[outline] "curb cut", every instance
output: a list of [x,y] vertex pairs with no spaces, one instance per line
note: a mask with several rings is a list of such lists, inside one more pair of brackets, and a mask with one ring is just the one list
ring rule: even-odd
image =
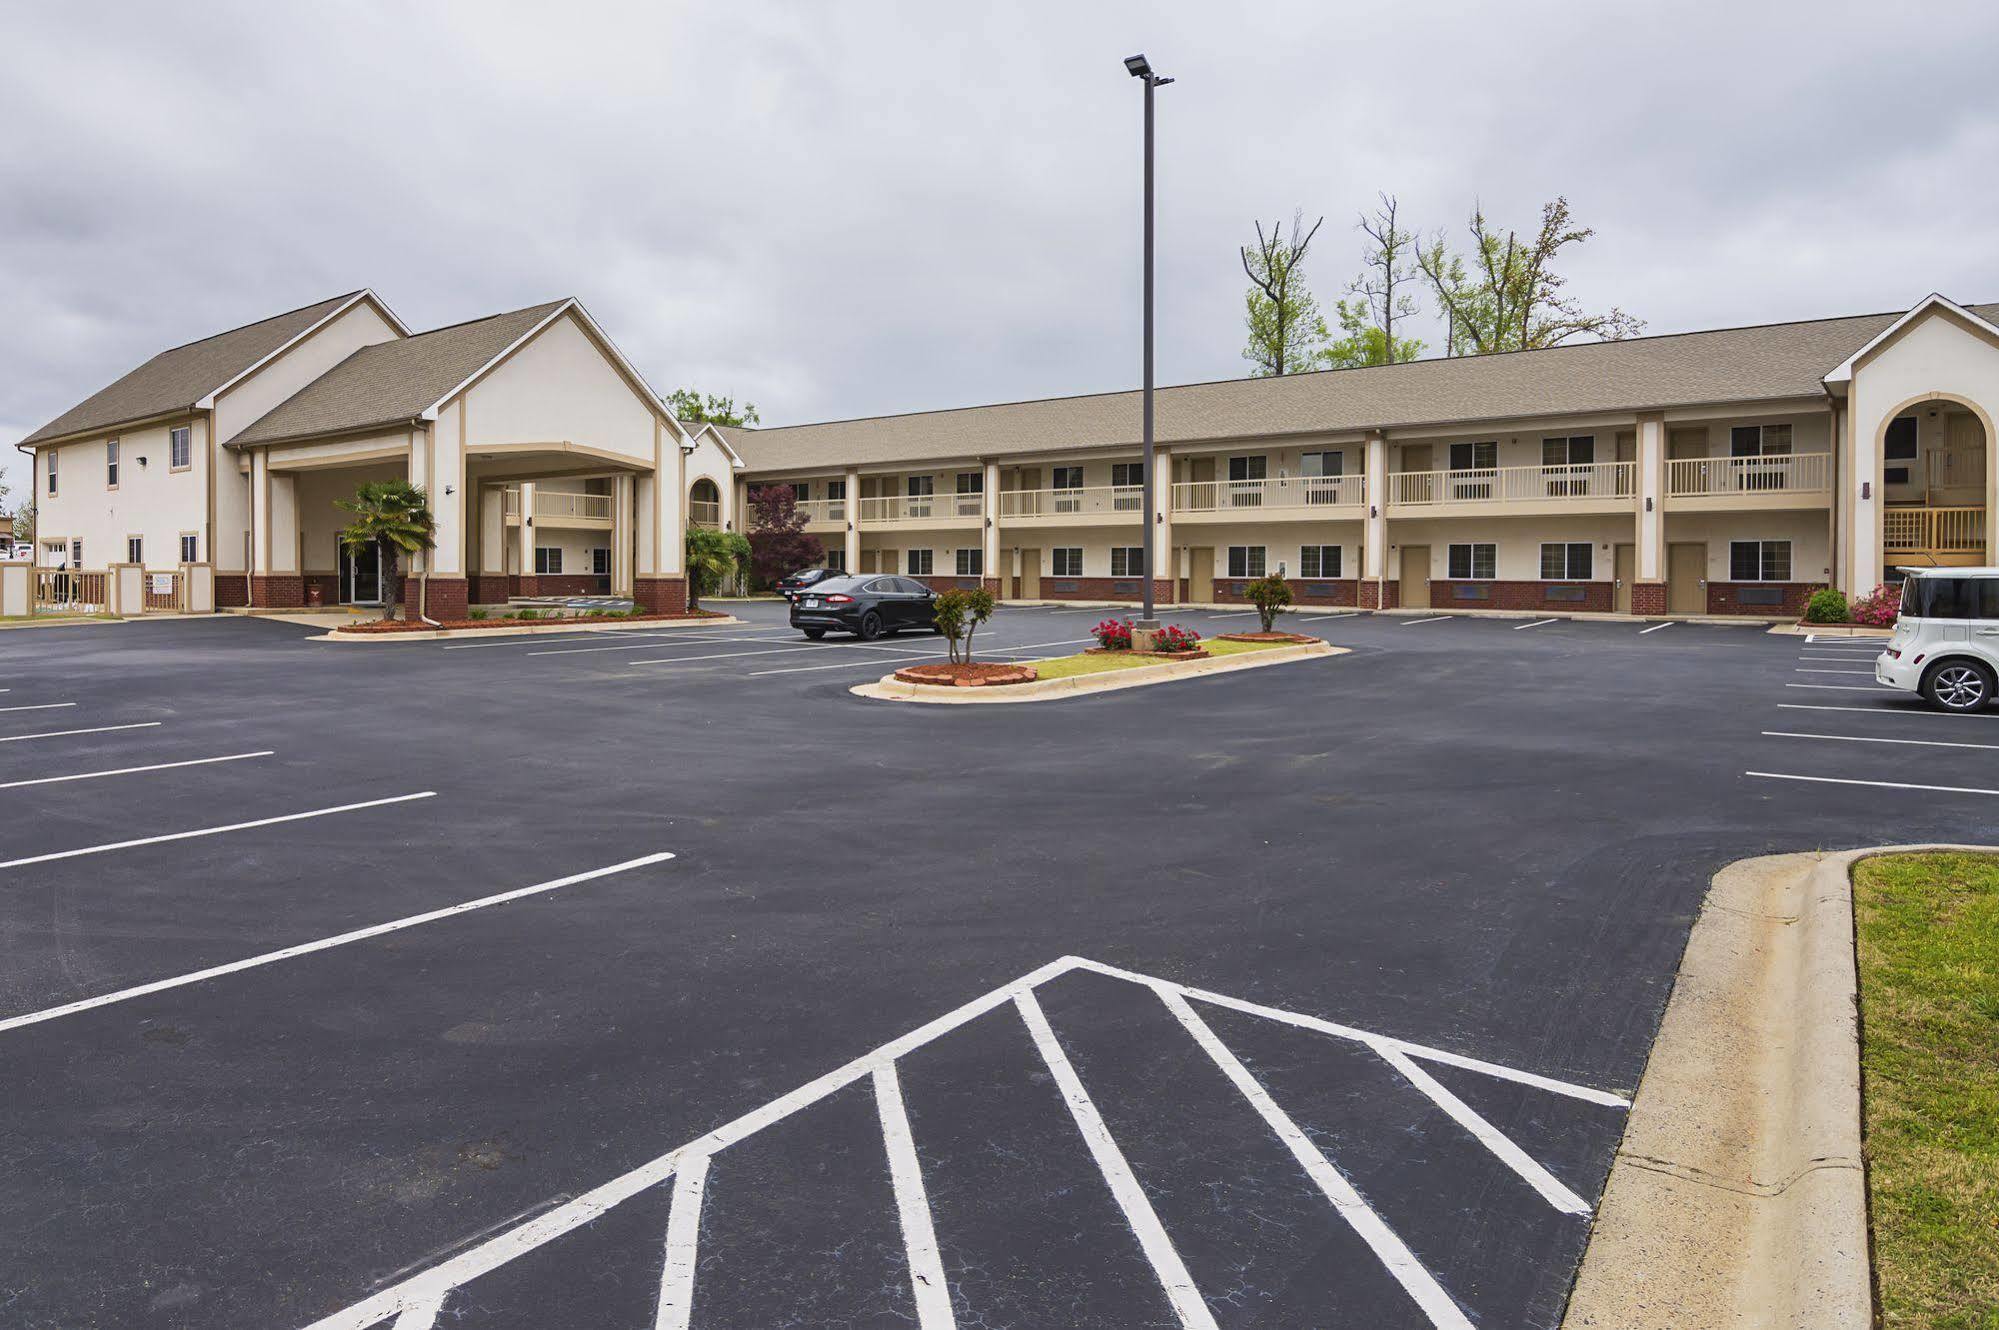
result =
[[1278,647],[1256,652],[1215,657],[1192,662],[1142,666],[1031,683],[996,687],[960,689],[902,683],[889,674],[876,682],[854,685],[849,691],[857,696],[879,700],[928,704],[983,705],[1049,701],[1100,692],[1172,682],[1181,679],[1347,654],[1351,649],[1320,643],[1308,646]]
[[1715,1330],[1749,1325],[1797,1330],[1870,1330],[1873,1317],[1866,1182],[1862,1155],[1857,981],[1850,872],[1856,861],[1881,854],[1989,847],[1912,845],[1766,856],[1733,862],[1716,875],[1692,931],[1613,1166],[1564,1319],[1563,1330]]

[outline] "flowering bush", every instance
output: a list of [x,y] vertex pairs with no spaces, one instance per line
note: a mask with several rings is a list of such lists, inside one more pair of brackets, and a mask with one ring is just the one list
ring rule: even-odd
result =
[[1900,588],[1882,582],[1867,596],[1853,601],[1849,607],[1852,623],[1877,627],[1892,627],[1899,613]]
[[1159,630],[1155,635],[1152,650],[1159,653],[1175,654],[1199,650],[1200,634],[1171,624]]
[[1132,626],[1130,621],[1123,621],[1113,618],[1108,618],[1096,624],[1091,631],[1101,648],[1109,650],[1129,650],[1132,644]]

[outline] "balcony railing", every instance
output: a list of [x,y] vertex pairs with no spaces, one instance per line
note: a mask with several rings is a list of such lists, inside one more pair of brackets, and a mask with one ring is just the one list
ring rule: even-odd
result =
[[1636,464],[1631,462],[1605,462],[1551,466],[1524,466],[1394,473],[1390,477],[1391,503],[1397,506],[1420,506],[1463,503],[1510,502],[1576,502],[1629,498],[1635,494]]
[[975,518],[983,515],[983,495],[978,493],[916,496],[863,497],[860,501],[860,518],[863,523],[906,523],[945,518]]
[[[612,495],[538,489],[535,493],[534,515],[537,520],[566,518],[608,522],[613,516],[613,499]],[[503,493],[503,516],[516,519],[520,512],[520,490],[508,487]]]
[[688,507],[689,522],[694,526],[715,529],[721,526],[721,506],[719,501],[707,500],[690,500]]
[[1884,547],[1888,553],[1981,554],[1985,551],[1986,514],[1982,506],[1960,507],[1888,507],[1883,512]]
[[1138,485],[1000,491],[1000,517],[1092,516],[1123,513],[1136,514],[1142,512],[1142,491]]
[[808,527],[819,526],[844,526],[847,519],[847,501],[843,499],[800,500],[795,504],[797,512],[806,518]]
[[1175,512],[1199,513],[1261,508],[1297,508],[1357,506],[1366,501],[1363,475],[1314,477],[1291,477],[1275,479],[1180,482],[1172,485],[1172,507]]
[[1829,453],[1676,459],[1667,462],[1667,495],[1674,498],[1764,494],[1778,492],[1822,493],[1830,491],[1831,457]]

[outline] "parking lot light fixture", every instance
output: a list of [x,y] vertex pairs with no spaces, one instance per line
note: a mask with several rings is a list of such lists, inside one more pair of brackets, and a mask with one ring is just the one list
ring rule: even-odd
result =
[[1142,53],[1124,59],[1126,70],[1144,83],[1143,184],[1143,351],[1141,502],[1141,555],[1142,611],[1136,629],[1147,632],[1157,628],[1154,599],[1154,570],[1156,534],[1153,529],[1155,481],[1153,332],[1154,318],[1154,90],[1174,81],[1156,74]]

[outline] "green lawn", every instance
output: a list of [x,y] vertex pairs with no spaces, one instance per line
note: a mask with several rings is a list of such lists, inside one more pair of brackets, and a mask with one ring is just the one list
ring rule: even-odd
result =
[[1889,1330],[1999,1330],[1999,855],[1921,854],[1870,859],[1858,864],[1854,876],[1861,1005],[1866,1145],[1881,1324]]
[[[1032,662],[1039,678],[1044,680],[1100,673],[1169,662],[1158,656],[1138,656],[1119,653],[1096,655],[1081,654]],[[1206,640],[1202,644],[1212,656],[1223,656],[1268,649],[1288,643],[1247,643]]]

